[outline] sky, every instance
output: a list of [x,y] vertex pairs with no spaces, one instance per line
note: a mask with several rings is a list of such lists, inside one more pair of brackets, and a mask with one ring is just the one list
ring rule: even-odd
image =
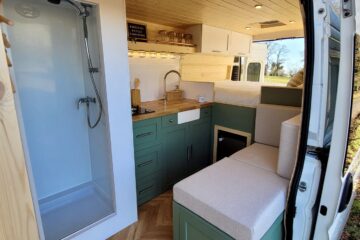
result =
[[273,41],[281,45],[285,45],[289,51],[286,56],[287,57],[283,57],[287,60],[284,63],[284,69],[286,73],[289,73],[289,71],[294,70],[298,70],[303,67],[304,61],[304,39],[302,38],[299,38],[295,39],[289,39]]

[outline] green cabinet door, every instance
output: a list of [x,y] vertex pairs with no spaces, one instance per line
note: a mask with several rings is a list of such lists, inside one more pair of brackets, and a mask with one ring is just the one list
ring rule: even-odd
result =
[[168,188],[185,177],[187,168],[187,161],[189,153],[188,149],[186,133],[187,128],[187,124],[182,124],[163,129],[162,135],[163,159],[164,164],[166,167],[166,174],[165,178],[166,180],[166,184]]
[[188,168],[189,174],[193,174],[193,173],[198,171],[210,164],[211,152],[211,118],[205,118],[200,120],[199,120],[188,125],[188,142],[190,150],[190,156],[188,162]]

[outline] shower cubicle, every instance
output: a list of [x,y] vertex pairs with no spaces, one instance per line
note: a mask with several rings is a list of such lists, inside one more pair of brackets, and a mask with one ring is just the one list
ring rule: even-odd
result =
[[9,0],[4,3],[4,13],[15,22],[15,26],[6,30],[12,44],[10,54],[13,64],[11,75],[16,89],[16,103],[21,123],[22,135],[28,166],[31,173],[33,194],[38,215],[38,220],[42,237],[47,240],[55,240],[73,236],[85,229],[115,214],[113,173],[109,135],[105,83],[102,68],[101,44],[98,31],[98,6],[67,0],[60,1],[32,0]]

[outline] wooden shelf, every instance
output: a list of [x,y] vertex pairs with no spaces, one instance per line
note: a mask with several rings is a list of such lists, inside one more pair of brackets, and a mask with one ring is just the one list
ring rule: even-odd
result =
[[147,51],[160,52],[177,53],[186,54],[195,53],[195,47],[186,46],[182,46],[169,44],[158,43],[152,42],[137,42],[135,43],[131,41],[128,41],[128,46],[129,50],[140,51]]

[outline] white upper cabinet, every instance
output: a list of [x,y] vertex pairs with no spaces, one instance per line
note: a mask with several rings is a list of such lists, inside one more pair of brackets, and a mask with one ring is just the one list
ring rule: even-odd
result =
[[207,53],[221,53],[235,55],[245,55],[249,54],[250,50],[250,46],[252,41],[252,36],[231,31],[224,29],[219,28],[206,25],[196,25],[189,28],[185,31],[192,34],[194,43],[197,45],[196,52]]
[[250,53],[250,48],[252,41],[252,37],[249,35],[244,34],[236,32],[231,32],[229,38],[229,47],[228,49],[229,53],[236,55],[245,55]]
[[206,53],[226,53],[229,51],[228,50],[230,31],[223,29],[218,28],[205,25],[203,25],[202,28],[202,37],[201,52]]

